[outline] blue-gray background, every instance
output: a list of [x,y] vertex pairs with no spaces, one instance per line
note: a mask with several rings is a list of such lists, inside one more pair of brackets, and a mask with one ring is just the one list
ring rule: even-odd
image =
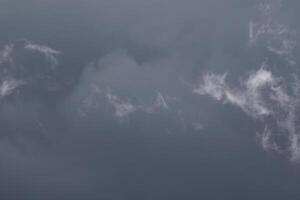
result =
[[[260,20],[258,5],[264,1],[253,0],[72,0],[0,0],[0,43],[3,48],[8,44],[14,45],[14,52],[9,63],[0,62],[2,87],[8,75],[25,82],[8,95],[2,95],[0,102],[0,199],[7,200],[62,199],[97,199],[164,200],[169,199],[248,200],[295,200],[300,198],[300,169],[297,163],[290,161],[289,156],[282,153],[265,151],[256,135],[264,129],[264,123],[250,117],[240,109],[228,104],[216,101],[209,97],[193,93],[193,87],[206,72],[228,73],[228,79],[234,87],[251,70],[260,69],[262,57],[273,59],[263,48],[249,46],[249,22]],[[278,22],[292,28],[295,32],[300,28],[298,11],[300,4],[298,0],[284,0],[280,9],[274,16]],[[53,67],[47,58],[22,47],[29,42],[60,51],[54,55],[59,62]],[[274,58],[276,74],[283,77],[290,73],[289,68],[283,68],[281,58]],[[298,53],[295,47],[293,60],[296,64]],[[294,39],[299,40],[296,33]]]

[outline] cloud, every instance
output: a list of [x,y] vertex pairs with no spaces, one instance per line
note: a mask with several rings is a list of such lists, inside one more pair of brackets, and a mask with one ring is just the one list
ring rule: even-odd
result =
[[11,79],[7,79],[9,80],[4,80],[1,85],[0,88],[0,95],[1,97],[5,97],[13,93],[19,86],[23,85],[23,82],[22,81],[18,81]]
[[[292,50],[294,40],[288,26],[277,25],[267,20],[268,16],[264,14],[255,17],[249,25],[251,42],[247,45],[246,32],[254,1],[228,0],[224,1],[216,0],[133,0],[39,1],[19,2],[11,0],[1,7],[1,39],[12,39],[16,36],[32,37],[33,41],[19,40],[3,46],[0,56],[0,117],[1,133],[0,146],[2,181],[4,187],[0,191],[8,191],[17,197],[12,199],[75,199],[86,199],[87,195],[95,199],[170,199],[183,196],[187,193],[199,199],[214,195],[227,196],[214,191],[218,188],[224,188],[218,179],[231,180],[243,169],[254,163],[259,172],[257,177],[269,181],[269,162],[261,161],[262,155],[257,155],[248,136],[249,131],[258,132],[260,143],[265,150],[287,153],[296,160],[298,155],[297,116],[296,96],[290,84],[293,79],[286,78],[267,61],[286,57]],[[228,109],[221,109],[208,98],[199,97],[193,94],[209,95],[219,102],[234,106],[254,119],[255,125]],[[204,74],[203,81],[194,87],[194,94],[180,80],[192,83],[204,71],[218,72]],[[247,186],[254,183],[252,174],[247,174]],[[206,188],[200,192],[194,187],[195,183]],[[260,56],[254,58],[249,55],[249,49]],[[273,58],[267,58],[263,67],[260,58],[265,59],[270,53]],[[221,166],[222,176],[214,176]],[[255,130],[260,122],[263,130]],[[286,42],[274,38],[283,37]],[[253,155],[254,159],[248,159],[247,155]],[[216,181],[207,182],[213,177]],[[234,76],[247,71],[239,77]],[[238,196],[245,195],[243,190]],[[276,169],[270,173],[279,173]],[[13,188],[8,185],[20,185]],[[12,174],[4,173],[11,170]]]
[[115,115],[118,117],[122,118],[127,116],[131,113],[135,112],[137,110],[137,106],[135,106],[128,101],[125,101],[116,96],[112,94],[110,90],[109,89],[106,96],[109,103],[114,107],[115,111]]
[[169,108],[168,104],[162,93],[158,92],[157,91],[157,95],[155,103],[155,107],[162,108],[168,110]]
[[53,67],[59,64],[59,62],[57,58],[57,56],[61,54],[61,52],[57,50],[51,48],[47,46],[43,45],[36,44],[31,42],[32,41],[25,40],[25,44],[24,49],[39,53],[43,54],[48,61],[50,62]]
[[[255,119],[259,119],[266,127],[264,131],[259,136],[262,145],[265,150],[270,150],[289,153],[292,161],[298,161],[300,157],[299,131],[297,127],[297,108],[299,104],[299,93],[295,92],[290,94],[285,90],[289,85],[280,78],[278,77],[274,77],[272,73],[262,68],[260,68],[257,72],[250,74],[249,77],[242,82],[239,87],[230,87],[226,80],[226,75],[220,75],[210,74],[204,75],[203,83],[192,91],[195,93],[201,95],[208,95],[218,101],[236,106]],[[282,142],[282,138],[287,141],[288,145]],[[296,86],[298,91],[298,86]]]
[[94,62],[87,66],[82,75],[80,83],[70,98],[70,101],[76,103],[76,107],[81,116],[87,116],[97,112],[100,114],[106,111],[109,107],[116,117],[120,118],[126,118],[136,113],[140,113],[151,114],[165,111],[170,112],[174,111],[171,105],[177,104],[179,100],[180,90],[183,91],[183,88],[178,80],[180,74],[174,73],[172,63],[167,62],[163,59],[144,63],[143,65],[139,65],[134,58],[129,55],[125,50],[120,50],[108,54],[96,62]]
[[[300,86],[297,72],[293,67],[296,63],[294,54],[294,50],[297,44],[294,31],[284,24],[279,23],[276,19],[277,14],[280,10],[282,5],[282,1],[270,1],[266,0],[261,2],[259,6],[260,15],[256,21],[251,21],[249,25],[249,43],[254,50],[258,50],[262,48],[274,54],[265,57],[261,62],[259,70],[247,72],[248,78],[241,77],[240,85],[232,87],[227,81],[228,73],[220,75],[211,73],[203,75],[203,82],[198,86],[194,88],[193,92],[200,95],[209,95],[214,99],[221,102],[233,105],[238,107],[254,119],[259,120],[265,128],[258,135],[264,150],[271,151],[275,151],[282,154],[288,154],[291,161],[298,162],[300,158],[300,145],[299,140],[300,134],[298,126],[298,122],[297,111],[299,106],[300,94]],[[276,61],[274,62],[274,55],[281,61],[281,67],[286,66],[290,67],[286,76],[283,74],[277,76],[271,71],[277,71]]]
[[280,152],[280,147],[274,142],[272,138],[272,134],[271,130],[267,127],[265,127],[264,131],[262,133],[258,133],[257,136],[261,142],[261,144],[264,150],[267,151],[273,151]]
[[285,24],[281,23],[276,19],[276,15],[280,12],[282,5],[282,0],[277,0],[273,1],[264,1],[260,2],[259,6],[260,15],[256,21],[250,21],[249,26],[249,44],[258,47],[262,47],[272,53],[286,60],[289,64],[294,65],[295,58],[293,54],[294,51],[297,46],[297,41],[295,40],[296,32],[290,28]]
[[0,52],[0,64],[2,64],[7,61],[10,60],[11,60],[14,46],[11,44],[7,44],[9,45],[5,45],[3,49]]
[[55,85],[57,85],[59,81],[55,67],[59,64],[58,56],[62,53],[47,46],[43,45],[36,44],[28,40],[21,39],[11,43],[3,46],[2,50],[0,52],[0,84],[1,96],[2,98],[16,94],[16,90],[19,95],[25,95],[31,91],[48,92],[56,88]]
[[[215,99],[219,101],[223,101],[225,103],[230,103],[239,107],[243,110],[248,114],[256,118],[263,116],[267,116],[272,114],[272,112],[264,101],[264,89],[269,89],[269,98],[275,96],[276,100],[282,101],[285,94],[279,87],[277,87],[277,82],[273,76],[271,72],[261,68],[256,72],[250,75],[246,81],[241,83],[240,89],[233,88],[235,89],[230,88],[226,81],[226,74],[221,75],[209,74],[205,74],[203,84],[193,90],[194,93],[202,95],[210,95]],[[274,93],[274,88],[277,88],[275,92]],[[281,93],[280,97],[277,93]]]
[[156,97],[153,102],[146,100],[148,101],[138,103],[138,102],[133,103],[133,100],[129,97],[125,97],[123,98],[114,93],[113,89],[107,88],[105,93],[105,89],[98,89],[86,96],[84,100],[80,106],[79,113],[81,116],[86,117],[93,111],[98,110],[101,114],[101,110],[105,110],[104,106],[105,107],[111,107],[115,116],[120,119],[126,118],[135,113],[140,112],[148,114],[152,114],[161,111],[170,111],[170,108],[167,102],[175,102],[169,97],[167,101],[161,92],[157,92]]

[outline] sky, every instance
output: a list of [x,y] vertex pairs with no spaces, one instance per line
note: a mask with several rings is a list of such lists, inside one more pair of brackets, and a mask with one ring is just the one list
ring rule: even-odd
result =
[[200,199],[219,200],[293,200],[299,198],[300,168],[300,137],[299,128],[300,88],[299,55],[300,25],[298,13],[300,3],[295,0],[155,0],[29,0],[20,2],[16,0],[1,0],[0,8],[0,199],[7,200],[82,200],[128,200],[196,200]]

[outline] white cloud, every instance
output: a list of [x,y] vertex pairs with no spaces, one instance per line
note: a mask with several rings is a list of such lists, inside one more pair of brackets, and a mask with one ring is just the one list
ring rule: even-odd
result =
[[[275,77],[271,70],[266,70],[267,67],[273,67],[272,60],[273,56],[267,57],[262,62],[263,64],[261,68],[255,72],[250,73],[249,77],[242,80],[240,85],[233,87],[228,84],[226,80],[226,74],[223,75],[209,74],[204,75],[202,84],[194,89],[194,93],[211,96],[213,99],[236,106],[255,119],[259,119],[266,127],[258,136],[261,142],[262,147],[267,151],[271,150],[289,154],[292,161],[300,161],[300,134],[299,130],[297,112],[299,108],[300,92],[300,82],[294,67],[289,68],[290,72],[287,77]],[[295,31],[290,29],[288,26],[277,21],[276,17],[282,5],[282,0],[263,0],[259,5],[260,16],[256,17],[256,20],[249,23],[249,44],[253,47],[258,48],[262,48],[274,54],[287,66],[295,66],[295,61],[294,50],[297,45],[295,37]],[[287,141],[287,143],[280,141],[282,139]]]
[[[277,98],[279,96],[273,92],[272,88],[277,86],[277,82],[273,76],[271,72],[261,68],[256,72],[250,75],[248,79],[240,85],[240,88],[236,88],[232,89],[226,82],[226,74],[222,75],[206,74],[203,79],[204,79],[203,84],[193,90],[195,94],[196,93],[202,95],[210,95],[215,99],[219,101],[223,101],[225,103],[230,103],[235,105],[239,107],[243,110],[248,114],[257,118],[264,116],[271,115],[272,111],[268,107],[264,101],[263,89],[268,88],[273,98]],[[280,97],[284,95],[284,91],[283,93],[278,86],[276,89],[277,93],[281,93]]]
[[19,81],[12,79],[6,79],[8,80],[4,80],[0,86],[0,97],[5,97],[13,93],[15,89],[16,89],[20,86],[24,84],[23,81]]
[[169,108],[169,107],[166,100],[161,92],[157,92],[157,95],[156,100],[154,106],[158,108],[166,109],[167,111]]
[[273,85],[274,85],[275,81],[273,75],[271,74],[273,73],[262,68],[261,68],[255,73],[250,75],[247,81],[246,80],[246,85],[249,90],[256,90],[261,88],[268,84]]
[[226,74],[223,75],[207,74],[204,77],[204,84],[200,86],[200,87],[193,90],[196,93],[201,95],[208,94],[210,95],[217,100],[222,100],[226,93],[227,90],[228,92],[227,86],[225,82],[226,76]]
[[[28,40],[22,39],[17,41],[21,42],[22,45],[21,45],[24,50],[26,50],[42,54],[43,55],[44,55],[48,62],[50,62],[53,67],[59,63],[57,57],[57,56],[61,54],[61,52],[57,50],[51,48],[45,45],[42,45],[36,44]],[[15,44],[8,44],[4,46],[0,52],[0,65],[8,61],[13,61],[14,54],[15,48]]]
[[169,106],[166,100],[161,92],[157,92],[157,94],[156,98],[154,102],[150,104],[144,103],[145,104],[138,103],[140,104],[136,103],[135,104],[129,99],[123,99],[118,96],[117,95],[112,93],[111,89],[108,89],[108,90],[106,94],[106,98],[109,104],[113,107],[115,111],[115,115],[120,118],[126,117],[136,112],[143,112],[151,114],[161,110],[169,110]]
[[57,56],[61,54],[61,52],[57,50],[51,48],[47,46],[43,45],[36,44],[31,42],[27,40],[26,39],[24,48],[31,51],[36,52],[43,54],[48,61],[54,66],[58,65],[58,61]]
[[[262,147],[266,150],[273,150],[279,152],[288,152],[292,161],[300,161],[300,145],[299,130],[297,124],[297,109],[299,105],[300,93],[298,92],[299,88],[299,84],[292,84],[296,87],[294,92],[289,94],[285,89],[289,86],[281,78],[277,78],[269,71],[262,68],[256,72],[249,75],[250,76],[238,86],[233,88],[226,82],[226,75],[222,75],[208,74],[204,76],[203,83],[194,90],[194,93],[202,95],[208,95],[218,101],[231,104],[238,107],[252,117],[259,120],[267,126],[270,120],[276,123],[269,126],[273,129],[266,128],[262,133],[258,135],[261,140]],[[280,135],[288,140],[288,145],[286,146],[273,139]],[[294,83],[298,83],[296,79]]]
[[[19,89],[21,85],[28,84],[39,84],[43,77],[41,77],[42,75],[46,76],[47,70],[41,68],[39,72],[32,70],[31,64],[24,66],[23,59],[27,59],[17,55],[22,55],[29,56],[25,53],[29,51],[33,54],[41,54],[44,56],[45,66],[51,68],[55,67],[58,63],[58,59],[57,56],[62,53],[47,46],[41,45],[36,44],[27,40],[21,39],[6,45],[0,51],[0,95],[2,98],[7,96],[15,92],[18,87]],[[47,84],[48,89],[50,90],[50,86]],[[19,73],[25,71],[28,73]],[[36,73],[42,73],[37,76]],[[22,76],[19,75],[22,74]]]
[[108,102],[112,105],[115,110],[115,115],[120,118],[125,117],[134,112],[138,110],[139,109],[128,101],[123,100],[117,96],[112,94],[110,90],[109,89],[106,95]]

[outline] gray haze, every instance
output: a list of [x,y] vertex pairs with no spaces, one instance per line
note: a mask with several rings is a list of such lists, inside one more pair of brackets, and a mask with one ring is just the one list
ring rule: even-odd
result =
[[40,200],[91,199],[162,200],[170,199],[247,200],[294,200],[300,198],[300,148],[299,117],[300,93],[299,50],[298,46],[300,26],[298,13],[300,2],[295,0],[97,0],[54,0],[50,1],[34,0],[21,1],[11,0],[1,0],[0,5],[0,157],[0,200]]

